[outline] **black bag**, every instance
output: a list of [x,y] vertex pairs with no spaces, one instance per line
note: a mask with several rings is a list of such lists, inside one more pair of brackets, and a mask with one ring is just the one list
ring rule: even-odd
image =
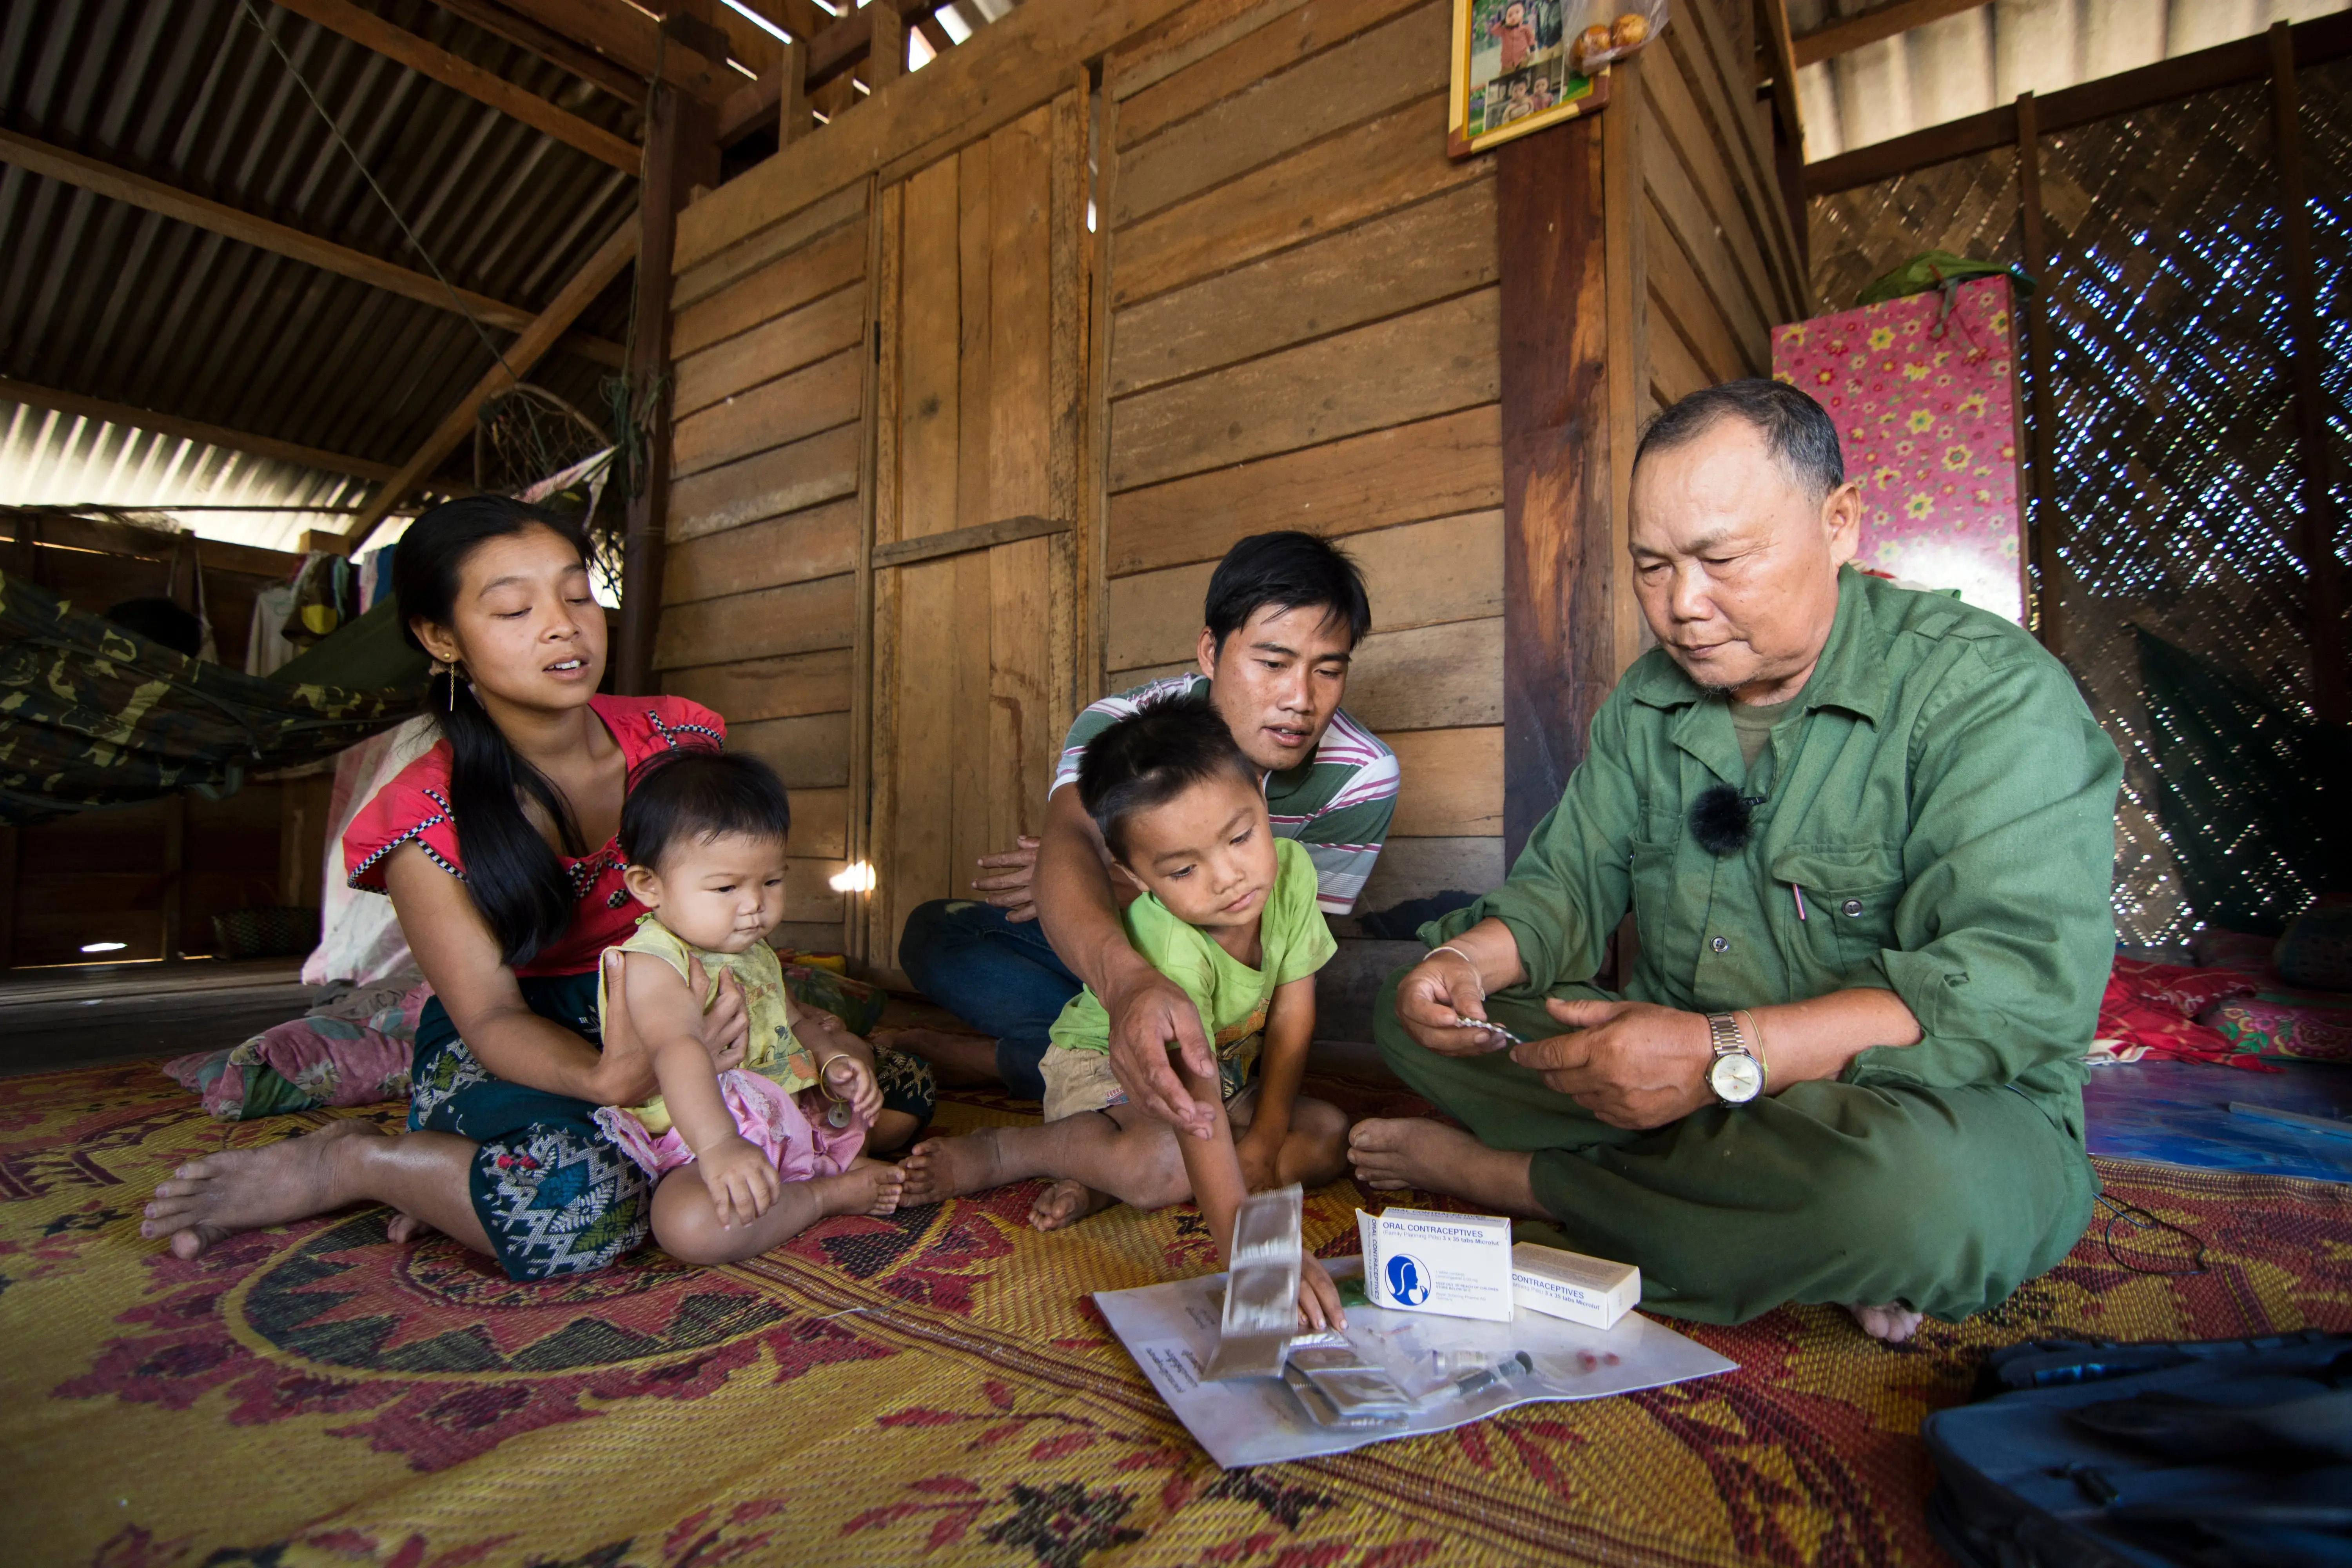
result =
[[1986,1568],[2120,1568],[2186,1563],[2200,1568],[2305,1568],[2352,1564],[2352,1335],[2313,1331],[2252,1340],[2137,1344],[2064,1341],[2029,1342],[1994,1353],[1979,1378],[1978,1403],[1929,1415],[1921,1432],[1941,1478],[1927,1511],[1931,1530],[1958,1562]]

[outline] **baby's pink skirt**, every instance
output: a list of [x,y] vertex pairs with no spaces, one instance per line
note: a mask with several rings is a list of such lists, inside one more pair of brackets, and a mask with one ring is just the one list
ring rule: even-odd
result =
[[[768,1156],[787,1183],[843,1173],[862,1149],[868,1125],[853,1110],[848,1125],[835,1129],[825,1119],[832,1103],[815,1086],[793,1095],[767,1078],[740,1068],[720,1072],[718,1084],[740,1135]],[[672,1169],[693,1163],[696,1157],[675,1126],[658,1138],[652,1135],[631,1109],[604,1106],[595,1111],[595,1120],[612,1140],[648,1175],[656,1179]]]

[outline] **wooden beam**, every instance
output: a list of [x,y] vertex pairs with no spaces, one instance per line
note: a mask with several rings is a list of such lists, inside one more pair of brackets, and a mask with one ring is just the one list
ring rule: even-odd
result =
[[[48,548],[91,552],[169,563],[178,550],[185,547],[192,536],[145,526],[102,515],[46,515],[27,528],[16,517],[0,513],[0,537]],[[205,573],[227,573],[285,581],[301,560],[300,552],[286,552],[205,538],[201,544],[201,566]],[[269,510],[266,505],[256,505],[254,510]]]
[[870,35],[865,69],[860,74],[870,90],[877,91],[906,74],[907,24],[890,0],[873,0],[858,14],[866,18]]
[[[532,311],[467,289],[447,288],[435,278],[188,192],[93,157],[0,128],[0,160],[47,178],[52,178],[440,309],[456,312],[462,308],[488,326],[519,332],[534,320]],[[618,366],[622,358],[621,345],[588,333],[569,334],[562,346],[598,363]]]
[[625,696],[655,692],[654,656],[661,606],[670,478],[671,250],[677,216],[698,185],[716,185],[720,163],[715,114],[711,107],[673,90],[658,91],[648,132],[647,175],[641,188],[638,227],[641,237],[635,279],[635,330],[627,374],[631,386],[656,399],[648,414],[645,465],[636,491],[625,498],[623,579],[615,669],[615,689]]
[[761,128],[777,122],[789,83],[803,56],[798,43],[785,47],[780,59],[753,81],[743,85],[720,106],[716,116],[716,142],[721,148],[730,147]]
[[1497,250],[1503,327],[1500,368],[1504,508],[1505,856],[1508,863],[1559,798],[1585,752],[1591,718],[1617,679],[1610,582],[1613,567],[1610,420],[1602,117],[1585,117],[1510,142],[1496,151]]
[[819,88],[853,70],[866,60],[874,35],[873,5],[880,4],[878,0],[812,37],[803,81],[810,89]]
[[185,856],[188,798],[185,793],[174,793],[163,798],[163,817],[164,835],[159,910],[159,958],[168,963],[183,957],[186,882]]
[[634,176],[639,172],[639,151],[631,143],[471,62],[442,49],[346,0],[276,0],[279,5]]
[[640,79],[651,79],[658,61],[662,80],[715,106],[739,89],[743,79],[720,59],[709,59],[674,35],[665,39],[656,16],[625,0],[501,0],[509,8],[594,51]]
[[806,39],[795,37],[782,64],[783,76],[778,109],[779,151],[811,133],[815,128],[806,86],[806,62],[810,46]]
[[329,472],[383,482],[396,472],[391,466],[289,442],[0,376],[0,398],[58,412],[194,441]]
[[2054,497],[2054,337],[2048,320],[2048,300],[2052,288],[2039,160],[2039,112],[2033,93],[2021,94],[2013,105],[2018,126],[2017,163],[2021,225],[2021,266],[2039,286],[2032,298],[2018,301],[2025,321],[2030,358],[2030,388],[2034,417],[2031,491],[2032,506],[2028,536],[2036,574],[2034,629],[2052,654],[2063,658],[2063,565],[2057,552],[2060,513]]
[[2320,371],[2323,349],[2316,319],[2317,292],[2306,176],[2303,154],[2294,51],[2288,24],[2279,23],[2268,29],[2276,169],[2281,187],[2295,409],[2304,487],[2297,542],[2307,581],[2315,714],[2326,724],[2342,725],[2347,715],[2341,569],[2334,548],[2337,521],[2332,491],[2334,468],[2328,405]]
[[1848,52],[1919,26],[1979,8],[1990,0],[1890,0],[1792,38],[1794,64],[1800,68]]
[[1021,515],[880,545],[872,551],[871,564],[877,568],[902,566],[1035,538],[1068,533],[1074,526],[1069,520],[1033,515]]
[[1787,142],[1801,149],[1803,140],[1801,111],[1794,73],[1801,62],[1796,55],[1790,37],[1786,0],[1762,0],[1764,36],[1760,41],[1772,75],[1772,97],[1782,136]]
[[0,971],[13,967],[19,860],[17,829],[13,826],[0,826]]
[[346,552],[361,546],[394,507],[414,491],[472,430],[480,406],[493,395],[519,383],[572,323],[636,255],[639,226],[633,220],[617,228],[536,320],[506,349],[500,363],[489,368],[405,464],[387,480],[342,538]]
[[[2265,78],[2270,72],[2269,44],[2258,35],[2067,88],[2037,100],[2040,134],[2048,134],[2209,90]],[[1804,184],[1809,197],[1859,187],[1960,158],[2014,144],[2018,137],[2014,105],[2004,106],[1809,164]],[[2352,12],[2338,12],[2292,26],[2295,66],[2302,69],[2352,53]]]
[[437,5],[471,25],[501,38],[597,87],[635,109],[642,109],[646,81],[601,55],[491,0],[434,0]]

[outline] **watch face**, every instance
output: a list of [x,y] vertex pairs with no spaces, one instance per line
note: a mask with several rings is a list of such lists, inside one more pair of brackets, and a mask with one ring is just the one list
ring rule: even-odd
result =
[[1763,1087],[1763,1077],[1758,1063],[1750,1057],[1741,1053],[1718,1058],[1709,1069],[1709,1084],[1721,1100],[1734,1103],[1744,1103],[1757,1098]]

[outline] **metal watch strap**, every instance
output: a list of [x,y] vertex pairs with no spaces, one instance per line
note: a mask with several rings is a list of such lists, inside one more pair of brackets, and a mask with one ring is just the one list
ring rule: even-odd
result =
[[1717,1013],[1706,1016],[1713,1055],[1717,1059],[1734,1054],[1750,1054],[1735,1014]]

